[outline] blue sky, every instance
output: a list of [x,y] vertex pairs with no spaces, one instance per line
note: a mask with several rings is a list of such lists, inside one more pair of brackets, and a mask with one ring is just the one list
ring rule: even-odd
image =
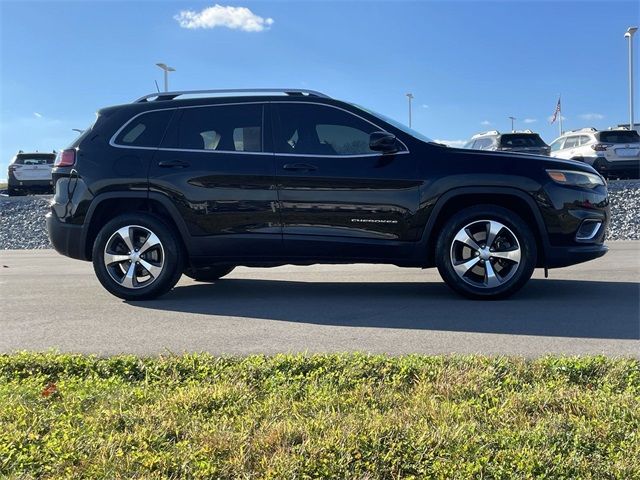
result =
[[484,129],[509,130],[509,115],[517,117],[516,129],[532,128],[550,143],[557,135],[557,126],[547,123],[561,92],[566,128],[604,127],[628,121],[627,44],[623,36],[627,26],[639,23],[640,1],[553,1],[289,2],[218,2],[223,7],[244,7],[250,10],[220,8],[203,12],[217,2],[180,1],[57,1],[41,2],[0,0],[0,178],[5,178],[7,162],[18,149],[43,151],[65,147],[75,135],[71,128],[85,128],[100,107],[126,102],[155,90],[154,79],[162,86],[162,73],[154,64],[161,61],[178,68],[170,77],[170,89],[286,86],[317,89],[338,98],[356,102],[407,123],[407,92],[414,93],[413,126],[431,138],[456,142]]

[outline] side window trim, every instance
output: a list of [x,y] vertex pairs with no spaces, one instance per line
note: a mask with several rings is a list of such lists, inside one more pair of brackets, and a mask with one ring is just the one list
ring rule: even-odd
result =
[[[253,152],[218,150],[196,149],[191,149],[168,147],[161,146],[169,128],[174,122],[177,117],[175,113],[180,113],[186,109],[238,105],[253,105],[257,104],[262,106],[262,123],[261,127],[262,133],[262,147],[264,151],[267,144],[265,134],[265,116],[266,106],[270,103],[266,101],[260,102],[245,102],[229,103],[213,104],[163,108],[148,110],[139,113],[133,116],[118,129],[109,141],[109,145],[116,148],[162,151],[189,152],[199,152],[250,155],[266,155],[273,156],[275,152],[271,151]],[[132,122],[137,118],[143,115],[166,110],[176,110],[168,123],[161,141],[158,147],[134,146],[123,145],[115,142],[120,133]]]
[[[316,154],[290,153],[285,153],[275,152],[275,137],[272,146],[276,156],[322,158],[351,158],[381,156],[386,154],[377,152],[370,153],[338,155]],[[366,122],[380,131],[388,133],[392,133],[367,119],[355,113],[343,108],[330,104],[315,102],[293,101],[271,101],[270,104],[307,104],[332,108],[342,111],[359,119]],[[273,134],[274,138],[280,129],[280,115],[278,110],[271,113],[274,125]],[[396,136],[396,138],[401,144],[404,150],[394,153],[394,155],[405,154],[411,153],[404,141]]]

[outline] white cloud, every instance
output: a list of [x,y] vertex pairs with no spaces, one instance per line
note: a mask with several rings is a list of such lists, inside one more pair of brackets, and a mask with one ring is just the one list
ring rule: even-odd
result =
[[182,28],[192,29],[224,27],[232,29],[238,29],[248,32],[261,32],[270,27],[275,21],[271,18],[263,18],[253,13],[250,9],[243,7],[224,6],[216,4],[214,6],[206,8],[198,12],[193,10],[184,10],[179,12],[174,18]]
[[491,124],[491,122],[487,120],[485,120],[479,123],[482,125],[485,126],[490,126]]
[[531,124],[537,122],[537,119],[531,118],[526,118],[522,121],[526,124]]
[[579,119],[580,118],[584,120],[602,120],[605,116],[599,113],[587,113],[585,114],[579,115]]
[[38,112],[33,112],[33,115],[37,118],[41,118],[44,116]]
[[463,146],[463,145],[467,143],[467,140],[443,140],[437,139],[433,141],[435,142],[444,144],[450,147],[459,148]]
[[422,108],[427,109],[429,108],[429,105],[426,104],[422,104]]

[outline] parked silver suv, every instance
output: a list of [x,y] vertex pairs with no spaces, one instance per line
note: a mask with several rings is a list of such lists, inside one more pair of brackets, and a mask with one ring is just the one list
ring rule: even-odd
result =
[[538,134],[530,130],[516,131],[505,133],[501,133],[497,130],[494,130],[474,135],[464,148],[479,150],[502,151],[508,151],[518,153],[523,153],[543,155],[549,155],[549,147]]
[[627,177],[638,178],[640,167],[640,136],[637,131],[624,128],[616,127],[615,129],[605,130],[598,130],[594,128],[584,128],[567,132],[551,143],[551,157],[583,161],[591,165],[604,176],[611,177]]

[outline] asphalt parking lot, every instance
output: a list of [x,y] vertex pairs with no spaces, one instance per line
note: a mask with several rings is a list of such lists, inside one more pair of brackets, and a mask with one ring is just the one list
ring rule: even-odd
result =
[[436,270],[405,269],[381,265],[326,265],[306,267],[287,266],[269,269],[238,268],[229,277],[214,284],[199,284],[185,277],[170,294],[151,302],[124,302],[106,293],[95,279],[91,264],[69,259],[49,250],[0,250],[0,352],[54,349],[103,355],[126,353],[145,355],[205,351],[217,354],[360,351],[395,354],[416,353],[473,353],[536,356],[548,353],[640,356],[640,241],[610,242],[611,252],[599,260],[555,271],[545,280],[540,270],[522,292],[510,300],[495,302],[468,301],[452,293],[440,280]]

